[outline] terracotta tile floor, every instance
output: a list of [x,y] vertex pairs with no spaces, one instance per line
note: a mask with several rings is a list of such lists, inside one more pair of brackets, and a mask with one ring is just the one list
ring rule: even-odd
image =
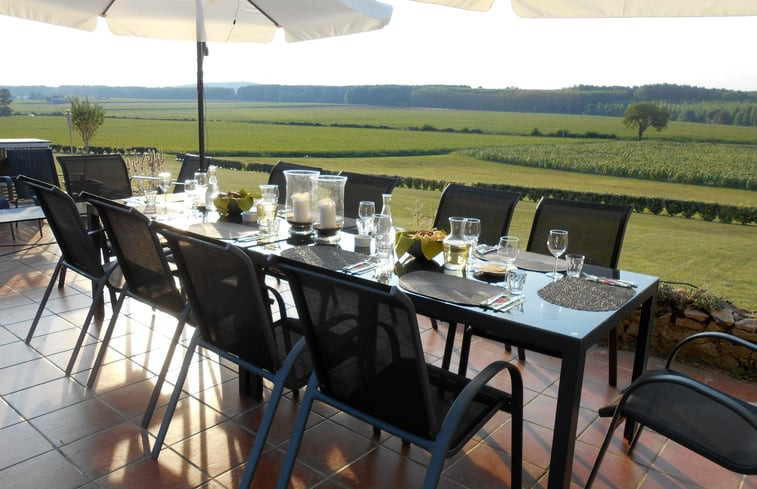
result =
[[[196,355],[193,368],[158,461],[148,456],[172,386],[168,384],[147,432],[138,427],[174,325],[173,319],[152,313],[146,306],[132,302],[125,306],[98,381],[91,391],[84,387],[103,325],[95,324],[70,378],[63,372],[88,305],[89,282],[69,272],[65,289],[55,290],[31,345],[22,342],[59,254],[55,244],[31,248],[20,244],[52,243],[49,232],[40,239],[35,223],[21,223],[14,247],[7,228],[0,229],[0,438],[0,485],[4,488],[94,488],[107,487],[150,488],[237,488],[264,406],[237,393],[235,370],[211,355]],[[427,454],[416,447],[405,447],[393,436],[373,437],[370,428],[322,405],[310,421],[291,486],[330,489],[363,488],[418,488],[423,477]],[[595,488],[701,488],[745,489],[757,487],[757,478],[734,475],[651,432],[646,432],[632,457],[625,456],[620,436],[616,437]],[[559,361],[530,352],[522,367],[525,381],[525,487],[546,487]],[[509,487],[509,416],[502,413],[489,422],[464,451],[447,461],[440,489],[481,489]],[[572,486],[583,487],[608,421],[599,419],[595,410],[617,393],[606,384],[606,350],[598,346],[591,354],[586,369]],[[290,392],[281,404],[253,487],[272,488],[298,407]],[[696,376],[757,401],[757,388],[710,372],[692,371]],[[470,367],[476,369],[493,360],[508,357],[501,345],[478,339]],[[422,334],[430,361],[439,362],[447,329],[434,330],[421,318]],[[620,384],[630,380],[631,353],[621,353]],[[183,351],[178,351],[168,382],[174,381]]]

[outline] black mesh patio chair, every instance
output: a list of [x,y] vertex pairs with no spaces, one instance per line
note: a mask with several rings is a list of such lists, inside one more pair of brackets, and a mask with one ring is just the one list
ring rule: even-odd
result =
[[121,155],[117,154],[98,155],[94,154],[89,155],[59,156],[57,158],[62,170],[67,191],[75,200],[80,201],[79,195],[83,192],[112,199],[124,199],[132,196],[132,188],[126,164]]
[[[184,192],[184,184],[183,186],[185,180],[194,178],[194,173],[200,171],[200,159],[199,155],[191,154],[185,154],[173,189],[173,193]],[[205,168],[206,171],[211,162],[211,157],[207,156],[205,158],[206,163]]]
[[[479,238],[480,243],[497,245],[500,237],[508,233],[515,207],[521,197],[520,193],[491,188],[466,186],[457,184],[449,184],[443,192],[437,210],[433,226],[450,232],[449,223],[449,217],[457,216],[464,217],[475,217],[481,219],[481,234]],[[443,368],[448,368],[450,364],[457,324],[449,321],[449,326],[443,359]],[[432,317],[431,322],[433,328],[437,330],[437,320]],[[519,356],[523,350],[519,348]],[[464,368],[461,373],[465,373]]]
[[248,487],[253,477],[284,388],[297,389],[304,386],[311,371],[309,358],[306,354],[299,321],[286,315],[286,309],[280,295],[275,294],[280,318],[274,322],[271,318],[270,309],[259,284],[259,280],[250,257],[242,250],[230,244],[177,230],[155,223],[157,230],[167,242],[175,259],[185,292],[192,306],[192,316],[196,329],[189,346],[152,451],[153,459],[158,457],[185,380],[194,351],[199,345],[238,365],[241,377],[243,369],[273,382],[273,389],[254,443],[240,487]]
[[162,246],[157,236],[150,226],[150,219],[135,209],[93,194],[83,193],[82,197],[95,208],[108,236],[112,250],[117,258],[125,284],[113,308],[113,313],[104,335],[87,383],[87,388],[92,388],[107,350],[120,311],[126,298],[133,298],[160,311],[174,316],[178,321],[162,368],[157,379],[153,395],[147,407],[142,426],[147,426],[154,410],[163,383],[176,347],[189,316],[190,308],[188,301],[183,297]]
[[347,177],[344,193],[344,217],[355,219],[358,218],[358,210],[360,201],[372,201],[376,204],[376,208],[380,210],[382,203],[382,195],[391,193],[400,180],[399,178],[348,172],[341,172],[340,175]]
[[[286,273],[303,328],[314,369],[304,395],[277,485],[279,489],[287,487],[314,400],[321,401],[373,426],[376,434],[383,430],[431,452],[423,489],[437,488],[445,458],[454,454],[500,409],[512,413],[511,487],[522,487],[522,380],[518,369],[512,364],[502,361],[492,363],[472,380],[429,364],[425,360],[414,306],[408,297],[398,289],[324,269],[316,269],[304,264],[278,259],[274,265]],[[488,385],[490,380],[503,369],[509,372],[513,392],[507,393]]]
[[284,173],[287,170],[299,170],[322,171],[322,169],[314,167],[281,161],[280,161],[271,169],[267,183],[278,185],[279,189],[279,204],[283,206],[286,202],[286,179]]
[[434,221],[434,227],[445,230],[449,233],[449,217],[457,216],[464,217],[475,217],[481,219],[481,234],[478,242],[497,245],[501,236],[506,235],[509,229],[515,207],[521,198],[521,194],[494,188],[478,187],[473,187],[456,184],[449,184],[443,192],[438,206]]
[[677,344],[671,352],[663,369],[645,372],[623,391],[612,404],[599,410],[600,416],[613,417],[586,485],[587,489],[591,487],[599,472],[600,466],[617,427],[624,419],[638,424],[629,444],[628,453],[632,452],[645,426],[725,468],[737,473],[751,475],[757,474],[757,406],[723,392],[714,387],[693,379],[671,368],[675,355],[686,345],[694,341],[713,338],[731,343],[728,347],[741,347],[757,352],[757,344],[725,333],[717,332],[705,332],[690,336]]
[[[585,255],[585,264],[593,265],[613,269],[617,268],[626,227],[632,211],[632,206],[586,202],[548,198],[542,198],[537,205],[526,250],[532,252],[550,255],[546,244],[550,229],[566,229],[569,234],[568,252]],[[497,341],[502,341],[497,334],[474,326],[466,329],[461,348],[460,369],[467,367],[468,355],[472,336],[478,336]],[[608,367],[608,383],[614,387],[617,383],[617,334],[614,328],[608,335],[609,362]],[[525,352],[519,347],[519,359],[525,360]]]
[[[16,207],[23,203],[38,205],[35,192],[16,177],[23,175],[56,186],[60,185],[52,150],[48,149],[8,149],[6,166],[3,170],[4,174],[3,179],[5,183],[8,200]],[[40,236],[42,236],[42,222],[38,221]],[[15,232],[11,224],[11,235],[15,241]]]
[[26,343],[30,343],[58,275],[65,269],[69,269],[93,281],[92,303],[88,311],[66,369],[66,376],[71,373],[80,349],[94,314],[96,306],[102,295],[103,290],[107,288],[110,294],[112,304],[116,304],[116,292],[120,287],[121,275],[116,273],[118,263],[114,261],[103,265],[98,248],[92,236],[100,231],[87,231],[81,218],[76,204],[71,197],[57,186],[23,176],[18,177],[24,184],[33,189],[47,219],[61,252],[61,256],[52,275],[26,337]]
[[7,152],[7,174],[14,179],[15,184],[9,199],[17,207],[22,200],[33,201],[37,205],[35,192],[21,181],[18,181],[16,177],[22,175],[60,187],[59,179],[53,156],[52,150],[48,149],[9,149]]

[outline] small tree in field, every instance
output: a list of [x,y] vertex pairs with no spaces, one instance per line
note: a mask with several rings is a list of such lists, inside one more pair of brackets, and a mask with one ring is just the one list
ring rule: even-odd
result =
[[84,141],[85,147],[85,151],[89,154],[89,142],[104,121],[105,110],[98,103],[90,103],[89,98],[81,99],[77,97],[71,100],[71,109],[72,123]]
[[628,127],[637,129],[638,133],[638,140],[640,141],[645,130],[651,127],[657,128],[658,132],[667,127],[670,115],[666,110],[651,103],[638,103],[632,105],[627,108],[624,114],[623,124]]
[[5,88],[0,88],[0,116],[9,116],[13,113],[10,107],[12,100],[11,92]]

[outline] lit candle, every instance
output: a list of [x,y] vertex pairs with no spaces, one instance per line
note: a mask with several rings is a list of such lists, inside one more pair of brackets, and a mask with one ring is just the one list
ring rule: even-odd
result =
[[310,197],[310,192],[303,192],[301,193],[297,193],[292,195],[293,216],[292,217],[293,221],[299,223],[307,223],[311,222]]
[[320,226],[321,229],[332,229],[336,228],[336,209],[335,202],[329,198],[323,198],[318,203],[319,208]]

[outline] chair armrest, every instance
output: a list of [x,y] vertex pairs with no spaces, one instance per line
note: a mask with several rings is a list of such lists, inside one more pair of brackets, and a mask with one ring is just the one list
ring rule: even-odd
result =
[[697,393],[710,399],[737,414],[753,427],[757,431],[757,412],[754,408],[750,409],[745,402],[710,386],[679,373],[673,371],[663,370],[659,370],[646,373],[633,382],[626,390],[617,406],[617,409],[623,409],[629,397],[633,395],[636,391],[645,386],[656,383],[671,384],[676,384],[697,392]]
[[279,291],[272,287],[268,285],[264,285],[263,288],[265,292],[271,293],[274,297],[274,299],[278,306],[281,319],[286,319],[287,317],[286,308],[282,297]]
[[669,368],[676,354],[688,343],[702,338],[716,338],[728,341],[734,344],[745,347],[757,352],[757,344],[748,341],[730,334],[713,331],[709,331],[707,332],[697,333],[681,340],[672,350],[668,357],[665,368]]
[[471,380],[463,389],[452,404],[440,427],[439,435],[445,434],[451,439],[455,430],[450,428],[459,424],[462,417],[470,404],[477,395],[495,375],[504,370],[508,370],[511,380],[511,390],[510,394],[514,417],[516,410],[522,410],[523,404],[523,383],[521,374],[516,366],[506,361],[497,361],[491,363]]

